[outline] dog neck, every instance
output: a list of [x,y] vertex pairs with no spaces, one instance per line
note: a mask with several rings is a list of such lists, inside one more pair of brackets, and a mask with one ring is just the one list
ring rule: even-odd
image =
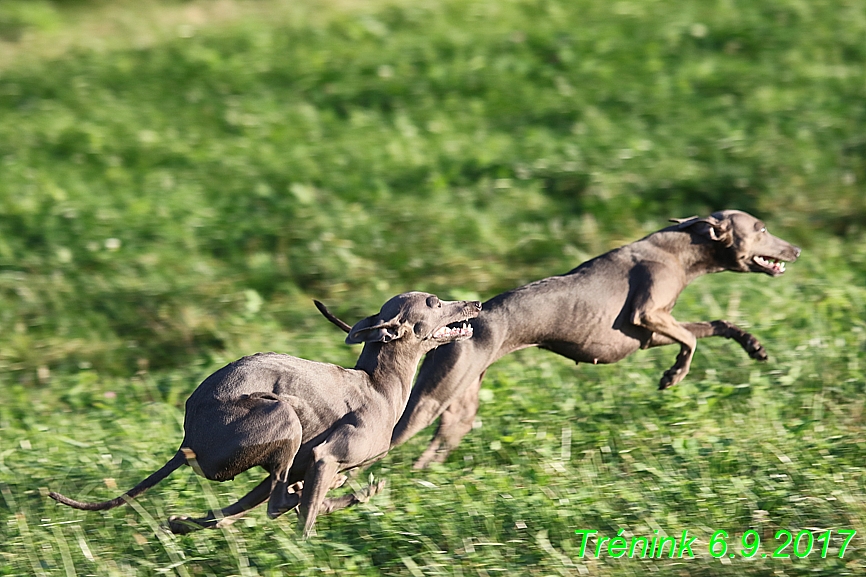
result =
[[670,255],[671,259],[679,261],[685,274],[686,284],[698,277],[707,274],[724,271],[726,268],[719,257],[719,251],[724,249],[716,242],[685,231],[661,230],[643,239],[650,242]]
[[426,351],[397,340],[389,343],[370,342],[365,344],[354,368],[368,374],[370,385],[388,400],[391,405],[397,411],[394,418],[395,423],[407,403],[414,375],[421,358]]

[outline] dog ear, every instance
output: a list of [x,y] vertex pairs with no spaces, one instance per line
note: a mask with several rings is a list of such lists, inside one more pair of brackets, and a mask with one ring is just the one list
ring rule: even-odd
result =
[[378,322],[378,315],[373,315],[360,321],[353,326],[345,340],[346,344],[358,344],[368,342],[381,342],[386,343],[401,337],[397,331],[398,323],[394,320]]
[[728,219],[723,220],[719,220],[712,216],[701,218],[695,216],[683,219],[678,219],[672,218],[671,221],[677,223],[676,230],[693,229],[694,232],[713,241],[722,243],[726,247],[730,247],[733,243],[733,232],[731,223]]
[[697,215],[689,217],[683,218],[670,218],[669,221],[677,223],[681,226],[675,227],[679,230],[691,224],[700,218]]

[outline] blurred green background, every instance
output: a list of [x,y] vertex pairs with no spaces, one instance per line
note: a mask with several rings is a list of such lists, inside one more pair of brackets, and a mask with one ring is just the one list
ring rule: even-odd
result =
[[[0,0],[0,320],[0,574],[7,575],[629,575],[859,575],[866,564],[864,394],[866,367],[866,1],[782,0],[617,1],[581,0],[358,0],[194,0],[190,1]],[[351,366],[357,353],[311,306],[316,297],[352,323],[398,292],[423,289],[446,298],[487,298],[516,285],[569,270],[587,258],[651,233],[668,220],[725,208],[745,209],[766,220],[772,232],[803,247],[803,256],[782,279],[727,273],[701,279],[684,293],[675,312],[682,321],[727,318],[756,333],[772,355],[768,364],[753,364],[734,343],[702,341],[687,381],[661,394],[654,387],[677,353],[671,348],[644,351],[612,367],[578,367],[549,353],[529,349],[501,360],[487,373],[477,427],[445,464],[421,473],[409,468],[428,440],[426,432],[369,470],[391,482],[387,492],[365,505],[321,519],[317,538],[300,542],[292,516],[269,522],[260,510],[228,530],[174,538],[158,527],[170,514],[191,514],[233,501],[261,478],[258,471],[226,484],[208,483],[181,469],[131,507],[91,515],[59,507],[44,497],[49,489],[90,500],[113,497],[159,467],[178,447],[185,398],[210,371],[242,355],[269,350]],[[771,555],[778,529],[820,531],[857,529],[842,560],[835,539],[825,560],[816,549],[804,558],[715,559],[706,550],[712,531],[725,528],[738,552],[743,531],[757,529]],[[634,535],[689,533],[698,537],[693,560],[580,559],[578,528],[613,536],[622,528]]]

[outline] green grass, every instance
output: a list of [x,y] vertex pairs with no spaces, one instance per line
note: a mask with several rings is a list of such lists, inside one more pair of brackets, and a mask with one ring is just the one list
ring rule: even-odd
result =
[[[29,2],[0,0],[0,321],[0,574],[26,575],[496,575],[859,575],[866,563],[864,392],[866,378],[866,3],[852,2],[629,1],[312,2]],[[392,294],[417,288],[448,298],[487,298],[521,283],[568,270],[594,255],[663,227],[667,219],[737,207],[762,216],[774,233],[805,248],[783,279],[728,273],[700,279],[683,294],[675,311],[680,320],[728,318],[758,335],[772,356],[767,364],[754,363],[732,342],[702,341],[687,381],[661,394],[655,385],[676,354],[672,348],[643,351],[614,366],[578,366],[539,350],[521,351],[493,365],[485,380],[480,422],[445,464],[420,473],[410,469],[429,437],[421,435],[360,475],[388,478],[388,489],[369,503],[319,519],[317,537],[303,543],[290,516],[270,522],[260,510],[227,530],[175,537],[158,528],[172,514],[191,514],[233,501],[260,480],[259,471],[219,485],[179,470],[132,506],[95,514],[61,508],[45,497],[53,489],[83,500],[113,497],[159,467],[178,448],[185,397],[214,369],[246,353],[273,350],[350,366],[357,354],[311,305],[319,297],[348,321],[372,313]],[[746,529],[760,531],[763,552],[772,554],[778,529],[820,531],[858,530],[843,559],[814,551],[804,559],[712,559],[706,549],[713,531],[727,530],[732,551]],[[691,560],[581,559],[576,529],[698,536]]]

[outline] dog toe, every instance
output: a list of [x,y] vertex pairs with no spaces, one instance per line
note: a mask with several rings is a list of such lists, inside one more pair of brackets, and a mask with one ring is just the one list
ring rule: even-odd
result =
[[182,535],[193,532],[202,528],[201,526],[194,522],[189,517],[183,516],[171,516],[168,521],[168,528],[173,534]]
[[377,483],[369,485],[354,495],[358,502],[364,503],[384,489],[386,485],[386,481],[384,478]]
[[688,372],[688,369],[678,368],[675,366],[665,372],[659,383],[659,391],[673,386],[682,380]]

